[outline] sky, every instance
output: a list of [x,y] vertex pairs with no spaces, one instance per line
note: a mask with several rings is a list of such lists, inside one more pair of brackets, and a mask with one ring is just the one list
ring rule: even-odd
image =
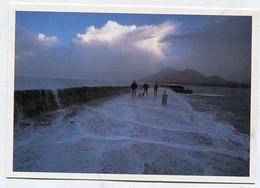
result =
[[82,79],[93,80],[126,80],[137,79],[157,73],[167,67],[173,68],[178,70],[193,69],[207,76],[221,76],[229,81],[245,82],[249,83],[251,78],[251,44],[252,18],[248,16],[217,16],[195,15],[135,14],[101,13],[83,13],[49,12],[16,11],[15,53],[15,75],[20,76]]

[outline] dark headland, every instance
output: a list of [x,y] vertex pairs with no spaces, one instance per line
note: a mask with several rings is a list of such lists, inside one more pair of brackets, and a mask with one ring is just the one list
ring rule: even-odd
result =
[[171,84],[179,84],[196,85],[213,86],[230,87],[249,88],[252,86],[248,83],[243,83],[231,81],[229,81],[219,76],[213,76],[207,77],[200,73],[194,70],[188,69],[182,70],[178,70],[168,67],[153,75],[147,76],[140,79],[140,80],[148,82],[157,82]]

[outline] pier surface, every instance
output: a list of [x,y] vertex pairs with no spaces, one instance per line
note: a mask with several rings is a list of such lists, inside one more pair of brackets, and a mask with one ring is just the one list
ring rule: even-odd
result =
[[59,172],[92,173],[133,174],[157,174],[180,175],[201,175],[248,176],[248,143],[248,138],[236,133],[231,126],[221,122],[216,122],[206,115],[195,111],[183,97],[167,89],[168,99],[168,105],[161,105],[162,88],[159,88],[158,97],[154,97],[152,89],[149,90],[149,97],[131,97],[130,93],[115,96],[109,99],[103,98],[84,104],[76,105],[40,116],[20,121],[15,125],[14,150],[14,171],[41,172]]

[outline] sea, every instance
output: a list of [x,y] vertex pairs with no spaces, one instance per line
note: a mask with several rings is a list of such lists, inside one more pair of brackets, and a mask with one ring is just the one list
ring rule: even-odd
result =
[[[193,94],[179,94],[165,88],[159,88],[157,97],[153,95],[152,84],[148,96],[140,97],[132,97],[130,92],[119,96],[100,99],[83,104],[56,111],[42,116],[24,120],[16,123],[14,131],[14,171],[37,172],[60,172],[83,173],[127,174],[189,175],[212,176],[249,176],[250,156],[250,88],[235,88],[204,86],[184,85],[193,90]],[[63,88],[80,87],[119,86],[129,86],[133,81],[106,81],[40,78],[15,77],[15,90],[50,89],[54,90]],[[166,106],[161,104],[162,95],[166,92],[168,101]],[[142,90],[138,87],[138,92]]]
[[44,78],[28,77],[16,76],[15,78],[14,89],[17,90],[23,90],[44,89],[53,89],[53,90],[65,88],[82,87],[89,87],[108,86],[123,86],[131,84],[132,81],[128,80],[94,80],[74,79],[53,78]]
[[249,136],[250,134],[250,103],[251,89],[247,88],[232,88],[226,87],[204,86],[186,86],[193,90],[194,94],[192,95],[186,95],[185,97],[196,111],[204,113],[207,113],[214,118],[215,122],[216,121],[227,123],[233,126],[239,132],[245,134]]

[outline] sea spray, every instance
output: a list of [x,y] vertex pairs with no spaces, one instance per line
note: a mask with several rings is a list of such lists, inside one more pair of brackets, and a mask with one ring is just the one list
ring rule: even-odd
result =
[[[33,131],[21,132],[26,135],[23,140],[15,138],[15,145],[14,156],[14,171],[66,172],[138,174],[196,175],[227,176],[248,176],[249,166],[248,140],[243,136],[235,133],[227,123],[217,122],[208,114],[195,111],[181,95],[168,91],[168,106],[161,105],[161,99],[149,96],[142,99],[132,98],[130,94],[115,97],[108,100],[97,100],[89,104],[84,104],[60,110],[55,121],[40,129],[36,127]],[[191,113],[198,123],[194,125],[191,119]],[[158,95],[163,94],[159,88]],[[31,161],[26,160],[29,157]]]
[[182,97],[178,94],[174,92],[170,93],[174,96],[175,100],[177,100],[177,101],[185,110],[187,114],[187,118],[190,120],[193,125],[198,125],[197,116],[196,118],[196,113],[188,102]]
[[53,92],[54,97],[57,104],[59,108],[63,108],[62,107],[60,100],[58,96],[58,89],[54,89]]

